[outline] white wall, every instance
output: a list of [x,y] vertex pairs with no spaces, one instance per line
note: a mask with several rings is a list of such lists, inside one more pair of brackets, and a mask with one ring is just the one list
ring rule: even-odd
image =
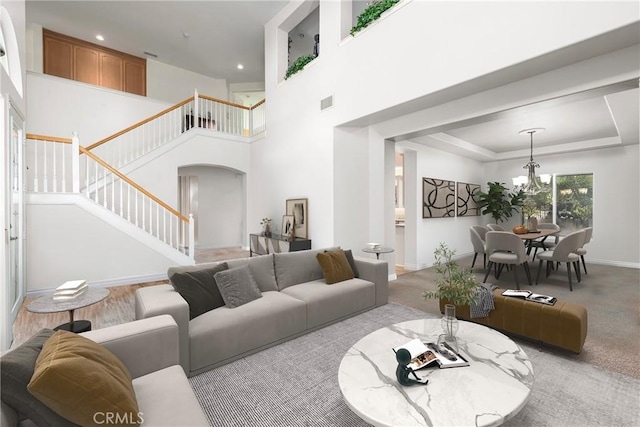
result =
[[[638,232],[640,213],[640,171],[638,164],[640,157],[640,146],[634,145],[616,148],[604,149],[552,156],[535,156],[535,160],[541,165],[539,173],[573,174],[593,173],[593,238],[587,247],[585,258],[589,262],[640,268],[640,236]],[[512,177],[521,175],[524,162],[520,160],[487,163],[487,177],[494,181],[510,183]]]
[[171,104],[175,104],[193,95],[195,88],[200,94],[224,100],[229,100],[229,95],[226,80],[209,77],[151,59],[147,59],[147,97],[165,101]]
[[51,205],[29,204],[27,208],[27,257],[28,261],[27,276],[27,292],[33,292],[55,288],[67,280],[84,279],[93,284],[110,284],[137,283],[159,279],[174,263],[138,241],[75,205]]
[[198,176],[198,211],[196,240],[198,249],[222,248],[242,246],[244,242],[244,209],[245,204],[244,183],[244,174],[226,168],[206,166],[189,166],[179,168],[179,176]]
[[[507,84],[569,64],[569,55],[556,56],[553,62],[533,64],[528,70],[521,63],[637,21],[638,5],[632,3],[580,2],[403,2],[384,18],[352,38],[340,39],[341,6],[338,2],[320,1],[320,32],[322,36],[322,54],[302,71],[283,82],[287,31],[305,4],[291,2],[265,27],[266,88],[269,110],[267,116],[268,134],[264,140],[252,145],[253,172],[250,178],[250,223],[264,216],[278,217],[284,199],[293,196],[309,198],[310,232],[314,248],[344,242],[354,249],[369,241],[383,241],[388,235],[385,217],[385,139],[418,129],[426,121],[446,123],[479,114],[491,105],[492,99],[475,95],[492,88],[503,89],[502,107],[536,96],[524,83],[514,93]],[[434,227],[419,215],[415,232],[429,241],[415,240],[415,268],[430,265],[437,242],[447,239],[458,252],[471,251],[467,226],[478,219],[454,219],[448,227]],[[625,74],[607,70],[616,65],[615,61],[601,61],[598,67],[584,67],[577,73],[540,76],[537,87],[547,96],[564,91],[577,91],[619,80]],[[416,174],[425,176],[450,175],[455,180],[484,183],[486,179],[483,165],[458,157],[431,153],[428,158],[416,157]],[[442,108],[435,117],[406,103],[423,98]],[[393,109],[404,112],[404,117],[379,123],[366,116]],[[320,100],[332,94],[334,101],[333,108],[320,111]],[[443,103],[466,97],[470,100],[459,109]],[[518,73],[503,72],[516,64]],[[352,129],[334,127],[351,123]],[[422,185],[416,185],[415,192],[420,195]],[[353,129],[355,119],[361,129]]]

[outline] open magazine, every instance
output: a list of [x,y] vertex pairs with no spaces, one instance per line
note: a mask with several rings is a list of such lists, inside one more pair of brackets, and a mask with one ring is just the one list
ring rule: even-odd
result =
[[407,349],[410,353],[412,358],[410,362],[407,366],[413,370],[417,370],[425,367],[434,366],[441,368],[447,368],[463,366],[468,366],[469,362],[451,348],[446,343],[440,346],[434,343],[424,343],[417,338],[399,347],[393,348],[394,352],[401,348]]
[[557,299],[554,297],[546,295],[533,293],[527,290],[506,290],[501,294],[505,296],[519,297],[524,299],[530,301],[541,303],[549,305],[554,305]]

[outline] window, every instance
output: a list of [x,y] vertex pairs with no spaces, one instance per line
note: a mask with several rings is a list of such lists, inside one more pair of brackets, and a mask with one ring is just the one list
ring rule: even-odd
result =
[[593,225],[593,174],[578,174],[574,175],[553,175],[552,190],[529,197],[535,202],[535,216],[539,217],[539,222],[552,222],[558,224],[561,229],[561,235],[566,235],[570,233]]

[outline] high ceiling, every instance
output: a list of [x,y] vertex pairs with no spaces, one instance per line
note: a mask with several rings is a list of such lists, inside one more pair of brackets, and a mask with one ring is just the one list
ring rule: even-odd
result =
[[[289,2],[284,0],[184,1],[28,1],[26,5],[26,22],[141,57],[147,52],[157,55],[156,60],[208,76],[224,79],[229,83],[264,82],[264,25]],[[409,140],[486,161],[528,156],[529,135],[518,135],[519,130],[541,126],[547,130],[534,136],[534,149],[541,154],[568,152],[595,146],[639,143],[640,98],[637,79],[634,84],[613,88],[607,93],[596,93],[526,106],[460,123],[454,123],[443,129],[425,129],[410,135],[399,135],[396,140]],[[639,43],[638,27],[634,26],[611,37],[598,38],[575,51],[576,57],[570,58],[564,50],[554,56],[566,64]],[[407,108],[393,108],[395,113],[381,112],[361,121],[378,122],[425,108],[417,104]],[[523,79],[537,70],[529,64],[520,71]],[[94,38],[98,33],[106,37],[102,43]],[[237,64],[242,64],[244,69],[238,70]],[[585,141],[595,141],[590,146]]]
[[[211,77],[226,79],[228,83],[264,82],[264,25],[288,2],[283,0],[183,1],[36,1],[27,0],[26,5],[26,24],[34,23],[50,30],[141,57],[147,52],[157,55],[155,60]],[[106,39],[101,42],[94,37],[99,34]],[[238,70],[237,64],[242,64],[244,69]]]

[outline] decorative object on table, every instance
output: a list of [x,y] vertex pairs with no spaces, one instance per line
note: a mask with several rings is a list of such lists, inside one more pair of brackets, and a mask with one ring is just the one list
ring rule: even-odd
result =
[[297,199],[286,199],[286,215],[293,215],[294,219],[294,224],[295,236],[305,239],[308,238],[308,199],[304,198]]
[[482,215],[490,214],[496,223],[505,221],[513,215],[523,204],[525,194],[523,190],[516,192],[509,192],[504,183],[494,182],[488,182],[488,193],[478,191],[478,206],[481,210]]
[[423,218],[432,218],[455,217],[455,182],[446,180],[431,178],[423,178]]
[[478,193],[481,187],[479,184],[473,184],[457,182],[457,216],[480,216],[480,210],[478,207]]
[[365,10],[357,17],[357,24],[349,31],[352,36],[359,31],[365,28],[378,19],[384,12],[392,7],[401,0],[372,0]]
[[534,232],[538,231],[538,220],[535,216],[531,216],[528,220],[528,226],[529,232]]
[[369,249],[374,250],[380,249],[381,245],[381,244],[373,242],[370,242],[366,244]]
[[74,280],[72,281],[68,281],[56,288],[54,292],[53,299],[56,300],[71,300],[76,298],[83,294],[89,288],[85,280]]
[[283,215],[282,222],[282,229],[281,234],[289,240],[293,240],[295,237],[295,221],[293,215]]
[[[398,363],[396,371],[396,376],[399,384],[404,386],[415,385],[425,385],[428,383],[428,379],[422,380],[415,372],[412,368],[408,366],[412,359],[411,353],[406,348],[401,348],[396,351],[396,359]],[[414,379],[408,378],[410,373],[416,378]]]
[[263,218],[261,222],[261,224],[263,227],[263,235],[267,237],[271,236],[271,230],[270,226],[272,221],[270,218]]
[[453,258],[455,251],[448,248],[444,243],[440,243],[439,247],[434,251],[435,259],[434,267],[438,275],[435,281],[437,288],[435,291],[426,291],[422,294],[424,298],[437,298],[448,301],[445,307],[445,314],[441,322],[444,334],[439,337],[438,343],[447,343],[458,353],[458,347],[455,335],[457,331],[457,319],[455,316],[455,306],[469,305],[476,302],[478,298],[477,289],[479,285],[474,275],[470,270],[462,268],[458,264]]
[[514,227],[513,227],[512,231],[516,234],[525,234],[529,232],[528,228],[526,226],[522,225],[518,225]]
[[526,129],[519,132],[520,135],[530,135],[530,161],[522,167],[527,169],[528,173],[527,177],[523,177],[519,186],[520,190],[529,195],[533,195],[550,190],[549,184],[551,180],[551,175],[547,174],[536,177],[535,169],[541,166],[533,160],[533,135],[536,133],[540,133],[544,131],[544,128],[532,128],[530,129]]
[[[536,200],[532,197],[526,197],[523,201],[521,208],[522,220],[523,225],[526,219],[528,225],[529,231],[536,231],[538,221],[535,215],[540,212]],[[535,219],[535,223],[533,222]]]

